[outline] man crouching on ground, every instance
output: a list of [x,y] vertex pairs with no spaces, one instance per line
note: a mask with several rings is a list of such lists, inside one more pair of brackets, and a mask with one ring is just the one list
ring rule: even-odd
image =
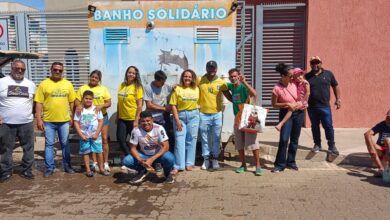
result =
[[[174,181],[171,171],[174,165],[175,159],[174,155],[169,150],[168,137],[163,127],[157,124],[154,124],[152,114],[148,111],[143,111],[140,115],[139,127],[135,127],[132,132],[129,145],[131,154],[126,156],[123,160],[123,164],[127,167],[138,171],[138,175],[129,182],[132,184],[138,184],[144,181],[149,172],[150,171],[154,171],[154,166],[156,173],[159,173],[162,166],[166,179],[166,183],[173,183]],[[136,149],[139,144],[139,150]]]
[[[390,143],[390,110],[388,110],[385,120],[379,123],[369,130],[364,134],[367,147],[372,159],[378,167],[378,172],[374,174],[377,177],[382,177],[385,166],[389,166],[390,160],[390,155],[389,151]],[[372,138],[375,134],[379,134],[377,142],[375,143]]]

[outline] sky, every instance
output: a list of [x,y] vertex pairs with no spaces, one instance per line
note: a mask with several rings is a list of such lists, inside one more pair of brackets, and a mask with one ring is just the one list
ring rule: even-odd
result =
[[38,10],[44,10],[45,8],[45,0],[0,0],[0,2],[4,2],[19,3],[27,6],[32,7]]

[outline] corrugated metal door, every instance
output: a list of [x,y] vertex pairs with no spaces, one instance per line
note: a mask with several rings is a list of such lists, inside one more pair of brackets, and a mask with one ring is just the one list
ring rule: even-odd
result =
[[49,76],[49,70],[52,62],[58,61],[64,63],[64,74],[66,78],[72,82],[75,89],[88,81],[89,65],[89,36],[87,18],[86,12],[58,12],[54,13],[26,13],[28,51],[44,54],[44,58],[37,60],[29,60],[29,68],[32,80],[38,84]]
[[285,63],[294,67],[298,67],[303,68],[305,65],[305,53],[306,31],[306,15],[304,4],[296,4],[294,5],[262,5],[257,8],[257,16],[260,16],[257,21],[257,38],[258,40],[257,45],[259,48],[257,56],[257,62],[259,62],[257,66],[257,75],[262,78],[256,82],[260,82],[261,86],[262,102],[264,106],[271,109],[267,118],[267,122],[272,124],[278,122],[278,109],[272,109],[271,104],[272,89],[281,76],[275,72],[275,66],[279,63]]
[[[243,73],[246,77],[247,82],[253,86],[254,86],[255,79],[254,68],[255,64],[254,59],[254,26],[255,22],[254,17],[254,6],[245,5],[245,1],[239,1],[239,6],[237,10],[236,31],[236,46],[240,46],[239,45],[243,39],[242,38],[243,27],[242,22],[242,15],[246,16],[245,17],[245,29],[244,34],[245,32],[244,38],[251,35],[252,37],[248,38],[248,40],[244,43],[243,64],[241,64],[241,51],[239,48],[236,54],[236,67],[238,68],[243,67]],[[246,10],[243,15],[242,10]]]

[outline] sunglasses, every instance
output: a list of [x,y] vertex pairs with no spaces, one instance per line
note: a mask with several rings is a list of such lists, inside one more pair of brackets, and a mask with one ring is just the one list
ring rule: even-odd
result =
[[317,65],[321,63],[321,62],[317,60],[310,61],[310,64],[313,65]]
[[63,71],[63,69],[52,69],[53,72],[57,72],[62,73]]
[[24,72],[26,69],[25,68],[13,67],[13,69],[18,70],[20,70]]

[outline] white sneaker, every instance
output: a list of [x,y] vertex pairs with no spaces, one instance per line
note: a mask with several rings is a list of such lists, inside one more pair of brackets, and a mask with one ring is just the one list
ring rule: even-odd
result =
[[205,159],[201,167],[202,170],[207,170],[209,168],[210,164],[210,163],[209,159]]
[[104,165],[104,170],[108,172],[110,172],[110,168],[108,162],[105,162]]
[[212,162],[212,169],[216,170],[220,168],[218,160],[214,159],[210,162]]
[[127,167],[123,165],[121,168],[121,172],[125,174],[136,174],[139,172],[135,170]]
[[98,165],[98,163],[97,162],[93,162],[91,166],[92,171],[97,172],[97,173],[100,172]]

